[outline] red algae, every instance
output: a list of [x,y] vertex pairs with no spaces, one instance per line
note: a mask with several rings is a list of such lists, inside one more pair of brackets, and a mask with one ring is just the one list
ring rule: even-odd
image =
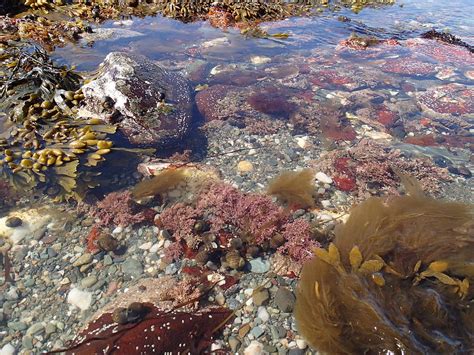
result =
[[403,58],[387,60],[381,67],[382,70],[386,72],[399,74],[406,75],[420,75],[422,76],[432,74],[436,72],[436,69],[434,65],[430,63],[424,62],[412,57],[403,57]]
[[296,105],[289,101],[289,92],[283,90],[279,88],[265,88],[250,95],[247,100],[248,104],[254,109],[258,111],[266,114],[275,115],[279,115],[287,117],[296,110]]
[[470,114],[474,114],[474,89],[465,85],[454,83],[450,83],[450,84],[429,88],[426,92],[422,93],[418,96],[418,100],[423,108],[429,111],[440,114],[459,115]]

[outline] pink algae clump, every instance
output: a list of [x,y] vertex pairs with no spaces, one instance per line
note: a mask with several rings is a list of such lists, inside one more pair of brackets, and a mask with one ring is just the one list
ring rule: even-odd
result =
[[418,100],[422,107],[428,110],[441,114],[459,115],[468,114],[474,114],[474,89],[461,84],[451,83],[450,84],[429,88],[426,92],[419,95]]
[[405,58],[393,59],[387,60],[382,66],[383,71],[392,73],[408,75],[426,75],[431,74],[436,72],[436,69],[434,65],[426,62],[421,61],[411,57],[403,57]]
[[97,224],[100,226],[117,225],[126,226],[140,223],[152,220],[155,213],[151,210],[146,210],[132,199],[132,193],[129,191],[122,191],[120,192],[113,192],[105,196],[104,199],[98,202],[96,207],[91,208],[91,215],[99,220]]

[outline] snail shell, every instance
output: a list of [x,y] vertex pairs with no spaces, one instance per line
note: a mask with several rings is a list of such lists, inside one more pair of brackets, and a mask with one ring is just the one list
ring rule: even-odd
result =
[[238,252],[234,251],[231,251],[226,254],[225,260],[229,267],[236,270],[242,268],[245,264],[245,259],[241,257],[241,256]]
[[206,250],[201,250],[196,254],[195,259],[196,263],[202,265],[206,264],[209,259],[209,252]]
[[103,250],[108,252],[110,251],[114,251],[118,248],[119,244],[119,242],[114,238],[110,235],[106,233],[102,233],[99,237],[97,241],[97,245]]
[[127,324],[128,322],[128,314],[127,309],[123,308],[116,308],[112,314],[112,320],[117,323],[120,324]]
[[285,243],[286,240],[285,239],[282,234],[278,233],[274,235],[273,235],[271,239],[269,244],[270,248],[275,249],[276,249]]

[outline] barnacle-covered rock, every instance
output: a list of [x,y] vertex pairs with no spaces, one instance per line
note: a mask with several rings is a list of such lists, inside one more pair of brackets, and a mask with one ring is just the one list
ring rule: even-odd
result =
[[[96,79],[87,84],[83,88],[87,112],[94,117],[98,116],[112,123],[116,123],[132,144],[143,145],[165,145],[182,138],[187,132],[190,126],[192,117],[191,112],[192,103],[190,86],[187,80],[180,76],[161,67],[143,56],[117,52],[109,54],[101,65],[100,72]],[[109,104],[104,106],[105,98]]]

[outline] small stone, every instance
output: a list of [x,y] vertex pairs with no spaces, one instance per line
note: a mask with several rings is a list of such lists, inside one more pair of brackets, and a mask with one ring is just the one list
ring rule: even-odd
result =
[[50,334],[55,333],[57,329],[55,324],[51,323],[48,323],[45,328],[45,330],[46,334]]
[[105,255],[103,259],[103,263],[105,266],[109,266],[113,264],[113,260],[111,256],[109,255]]
[[10,343],[6,343],[0,350],[0,355],[14,355],[16,350]]
[[231,335],[228,339],[228,343],[233,354],[237,353],[238,350],[241,344],[241,343],[236,337],[232,336]]
[[159,249],[159,247],[160,247],[158,243],[154,243],[156,244],[153,244],[149,250],[149,251],[151,254],[155,254]]
[[250,323],[249,325],[248,323],[243,325],[239,328],[238,333],[239,336],[242,340],[245,337],[250,330]]
[[22,338],[22,344],[23,348],[30,350],[33,348],[33,338],[30,336],[27,335]]
[[267,322],[270,318],[270,316],[267,311],[265,307],[261,306],[258,309],[257,313],[257,317],[262,320],[263,323]]
[[317,174],[316,172],[315,178],[319,181],[325,184],[332,184],[333,181],[332,180],[329,176],[322,172],[318,172]]
[[148,242],[141,244],[139,247],[139,249],[147,251],[148,250],[150,250],[153,244],[152,242]]
[[253,164],[250,162],[245,160],[241,160],[237,165],[237,170],[240,172],[249,172],[253,170]]
[[287,313],[292,312],[294,307],[295,301],[296,300],[294,294],[288,289],[284,287],[279,287],[274,297],[274,301],[278,309],[283,312]]
[[253,328],[252,329],[250,332],[254,337],[254,338],[258,338],[263,335],[265,331],[264,330],[262,327],[258,326],[257,326]]
[[87,310],[90,306],[92,302],[92,294],[89,292],[81,290],[77,288],[73,288],[69,293],[67,297],[67,302],[77,307],[82,310]]
[[265,273],[269,270],[270,266],[270,262],[268,260],[264,260],[260,257],[259,257],[249,261],[250,267],[250,271],[256,273]]
[[299,349],[305,349],[307,348],[307,344],[305,340],[303,339],[296,339],[296,344]]
[[267,289],[265,288],[260,288],[262,289],[257,289],[253,292],[252,299],[253,297],[253,302],[256,306],[260,306],[264,304],[268,301],[269,297],[269,293]]
[[114,237],[107,233],[101,233],[97,241],[97,245],[101,248],[100,249],[107,252],[114,251],[119,247],[119,243],[117,239],[114,238]]
[[133,259],[130,258],[125,261],[122,265],[122,272],[126,275],[132,278],[137,278],[143,275],[143,267],[140,261]]
[[85,278],[81,280],[81,286],[84,288],[88,288],[92,286],[97,283],[98,280],[96,276],[92,275],[91,276],[85,277]]
[[13,217],[6,218],[5,225],[10,228],[14,228],[18,227],[22,225],[22,219],[18,217],[13,216]]
[[89,264],[93,259],[93,255],[89,253],[86,253],[82,255],[73,263],[73,266],[79,267],[83,265]]
[[26,334],[32,336],[30,335],[34,335],[42,333],[44,330],[44,326],[43,324],[38,322],[39,323],[35,323],[30,326],[27,331]]
[[19,295],[17,289],[14,287],[12,287],[7,293],[6,291],[5,298],[6,300],[13,301],[17,300],[19,297]]
[[8,326],[11,330],[16,331],[23,331],[27,329],[28,327],[25,322],[20,321],[16,321],[18,322],[8,322]]
[[252,56],[250,59],[251,63],[255,65],[259,65],[264,64],[271,62],[271,58],[270,57],[262,56]]
[[165,274],[167,275],[171,275],[175,274],[178,270],[179,269],[175,262],[166,266],[165,270]]
[[289,350],[288,355],[303,355],[305,354],[305,350],[304,349],[294,348]]
[[254,340],[246,347],[244,351],[244,355],[262,355],[264,354],[263,350],[264,346],[259,342]]
[[112,234],[119,234],[123,231],[123,227],[121,226],[117,226],[112,232]]
[[224,293],[219,293],[215,296],[215,300],[220,306],[224,305],[226,300],[224,295],[222,294]]
[[302,137],[296,137],[295,139],[298,146],[302,149],[303,149],[307,148],[309,144],[308,143],[308,137],[306,136]]

